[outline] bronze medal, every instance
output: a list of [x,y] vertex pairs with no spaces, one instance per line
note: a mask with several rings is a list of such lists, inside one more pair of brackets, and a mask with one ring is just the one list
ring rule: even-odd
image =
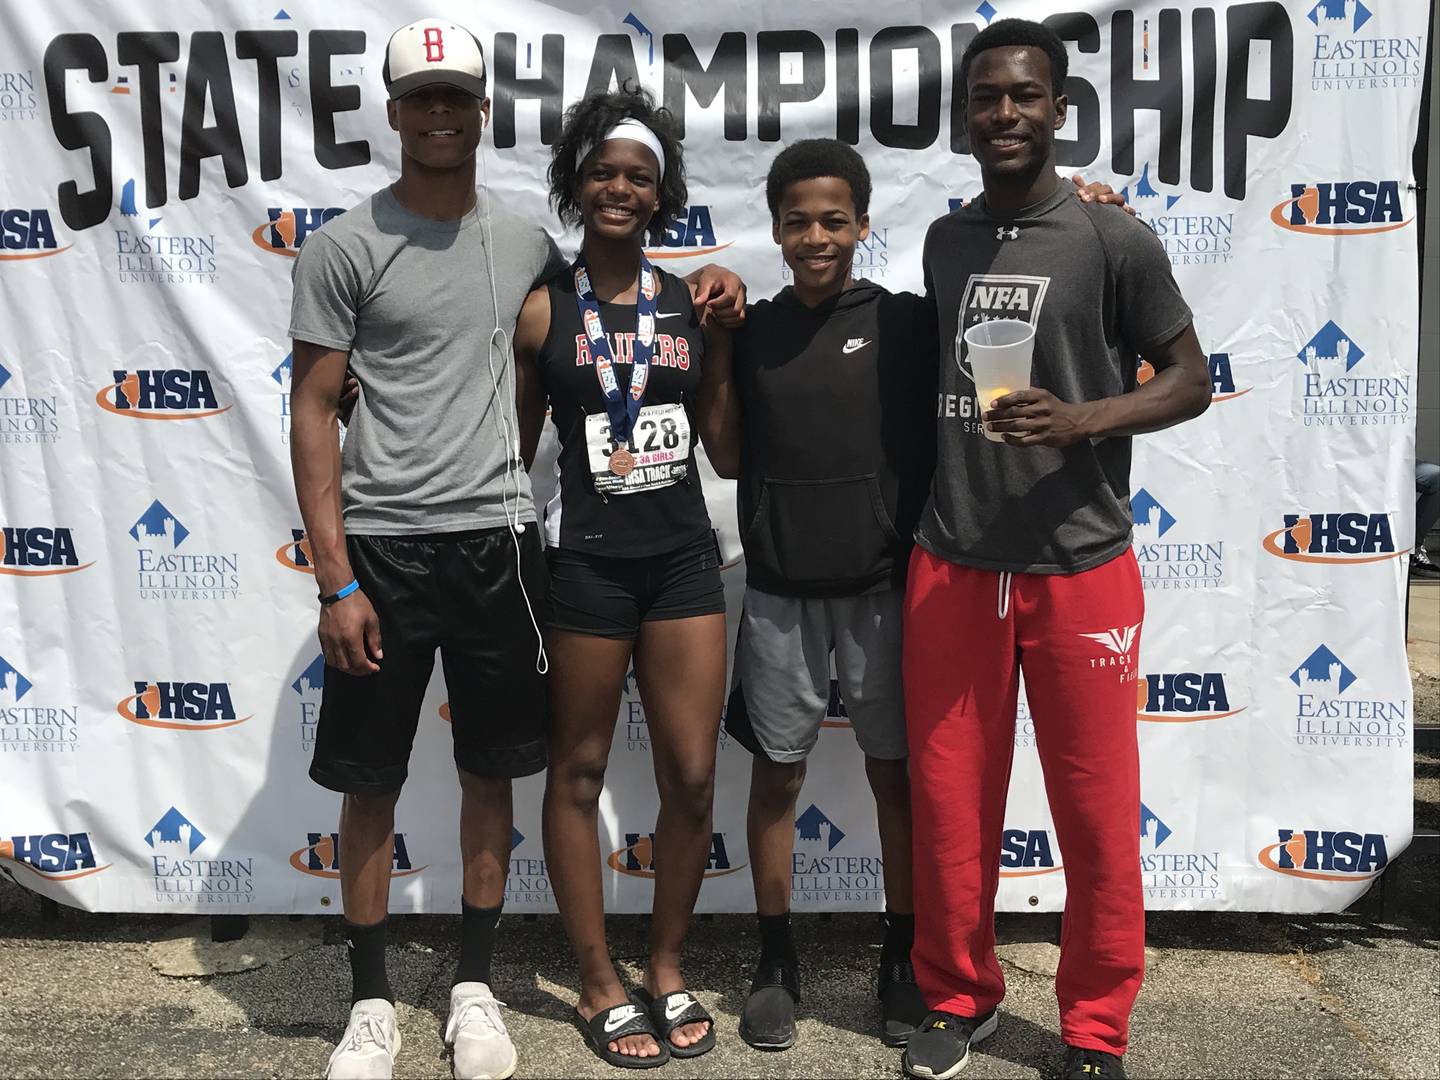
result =
[[609,469],[615,475],[623,478],[633,471],[635,464],[634,456],[628,449],[621,447],[613,451],[609,457]]

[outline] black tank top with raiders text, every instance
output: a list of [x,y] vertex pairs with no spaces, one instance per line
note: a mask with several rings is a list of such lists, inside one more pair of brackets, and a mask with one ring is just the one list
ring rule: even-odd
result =
[[[549,330],[538,357],[538,367],[561,446],[556,463],[557,489],[543,511],[547,546],[614,556],[649,556],[677,550],[703,537],[711,527],[693,451],[699,436],[694,414],[694,398],[700,383],[705,341],[686,282],[656,267],[660,288],[657,306],[656,335],[644,405],[682,404],[690,421],[690,451],[686,478],[664,488],[603,497],[594,486],[586,448],[585,423],[587,414],[605,415],[605,404],[577,307],[573,273],[558,274],[548,285],[551,313]],[[637,317],[635,304],[599,304],[621,391],[629,393]]]

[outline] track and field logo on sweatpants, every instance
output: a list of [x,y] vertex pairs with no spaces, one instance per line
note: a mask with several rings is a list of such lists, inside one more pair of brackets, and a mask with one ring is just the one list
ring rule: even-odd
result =
[[847,840],[847,833],[816,804],[811,804],[795,821],[795,841],[792,853],[792,903],[825,907],[842,904],[871,903],[884,897],[884,865],[880,855],[863,853],[858,837]]
[[1111,628],[1096,632],[1077,635],[1096,643],[1098,655],[1091,657],[1088,663],[1091,669],[1110,669],[1116,671],[1121,683],[1134,682],[1137,678],[1136,654],[1142,623]]

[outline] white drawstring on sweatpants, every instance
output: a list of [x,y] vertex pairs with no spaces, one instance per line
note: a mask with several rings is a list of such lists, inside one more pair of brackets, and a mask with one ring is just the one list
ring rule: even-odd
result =
[[998,579],[997,616],[1002,621],[1007,618],[1010,605],[1010,593],[1013,577],[1012,572],[1001,572]]

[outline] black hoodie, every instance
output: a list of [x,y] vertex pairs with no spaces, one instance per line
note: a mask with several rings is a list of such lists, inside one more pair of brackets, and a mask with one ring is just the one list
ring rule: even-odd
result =
[[743,421],[738,512],[750,586],[771,594],[801,597],[847,596],[902,585],[914,529],[926,501],[933,468],[938,353],[933,306],[913,293],[892,294],[872,282],[862,281],[812,310],[798,300],[790,287],[751,308],[735,343],[735,375]]

